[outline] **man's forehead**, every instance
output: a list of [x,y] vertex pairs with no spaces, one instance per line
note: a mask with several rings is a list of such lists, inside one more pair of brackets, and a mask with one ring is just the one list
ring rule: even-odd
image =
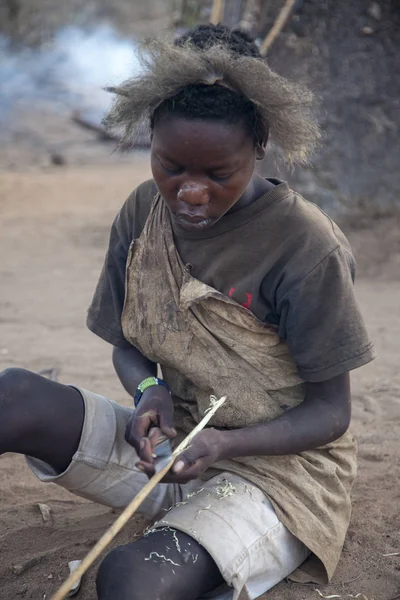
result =
[[234,159],[247,151],[247,146],[252,147],[253,141],[240,126],[229,125],[220,122],[180,119],[175,119],[168,122],[160,123],[154,130],[152,150],[158,154],[171,158],[185,156],[186,159],[205,156],[211,162],[219,162]]

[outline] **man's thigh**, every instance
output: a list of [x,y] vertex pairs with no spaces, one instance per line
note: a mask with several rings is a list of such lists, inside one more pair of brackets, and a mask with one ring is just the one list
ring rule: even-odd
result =
[[250,599],[256,598],[266,592],[296,569],[308,557],[309,551],[279,520],[269,500],[258,488],[240,477],[229,473],[224,473],[206,482],[193,482],[183,487],[182,501],[168,512],[154,527],[158,528],[167,527],[185,532],[192,537],[207,550],[219,568],[222,575],[231,590],[221,588],[206,597],[220,599],[237,598],[242,589]]

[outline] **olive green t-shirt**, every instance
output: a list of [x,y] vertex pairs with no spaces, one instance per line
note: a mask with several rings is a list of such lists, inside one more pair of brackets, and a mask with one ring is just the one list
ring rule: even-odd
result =
[[[289,188],[287,184],[275,179],[269,179],[275,186],[247,207],[227,214],[209,230],[198,232],[187,232],[172,222],[176,247],[183,262],[188,265],[193,276],[243,305],[260,320],[276,327],[279,336],[286,341],[301,376],[305,381],[316,382],[326,380],[366,364],[375,357],[354,293],[355,262],[348,241],[334,222],[315,205],[307,201]],[[112,225],[108,250],[104,265],[88,315],[88,327],[95,333],[115,346],[130,347],[120,327],[125,294],[125,271],[129,245],[142,233],[157,187],[152,179],[140,185],[130,196],[121,209]]]

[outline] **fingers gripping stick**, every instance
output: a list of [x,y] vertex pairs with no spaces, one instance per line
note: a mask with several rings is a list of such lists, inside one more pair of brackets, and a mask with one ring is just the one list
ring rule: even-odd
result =
[[154,475],[131,502],[124,510],[109,529],[105,533],[82,561],[78,568],[72,573],[51,598],[50,600],[63,600],[67,595],[70,590],[89,568],[104,550],[108,547],[111,542],[133,515],[145,499],[171,468],[179,454],[185,450],[199,431],[203,429],[211,418],[226,400],[225,396],[218,400],[212,398],[211,406],[210,407],[201,421],[173,452],[168,463],[157,471],[157,467]]

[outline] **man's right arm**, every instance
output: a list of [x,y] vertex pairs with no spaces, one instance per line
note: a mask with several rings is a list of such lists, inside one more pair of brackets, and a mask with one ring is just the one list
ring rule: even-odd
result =
[[[154,473],[154,449],[161,433],[172,439],[176,434],[173,416],[174,409],[171,394],[165,386],[156,385],[145,390],[137,408],[133,411],[126,428],[125,438],[128,443],[134,447],[142,463],[147,467],[149,477]],[[139,383],[150,376],[157,376],[157,365],[143,356],[138,349],[132,346],[126,348],[114,347],[113,354],[113,363],[118,376],[125,390],[133,397]],[[152,429],[155,435],[149,435]]]
[[124,388],[132,398],[138,386],[143,380],[151,376],[157,376],[157,365],[142,355],[138,349],[132,346],[123,348],[114,346],[113,353],[113,364],[117,374]]

